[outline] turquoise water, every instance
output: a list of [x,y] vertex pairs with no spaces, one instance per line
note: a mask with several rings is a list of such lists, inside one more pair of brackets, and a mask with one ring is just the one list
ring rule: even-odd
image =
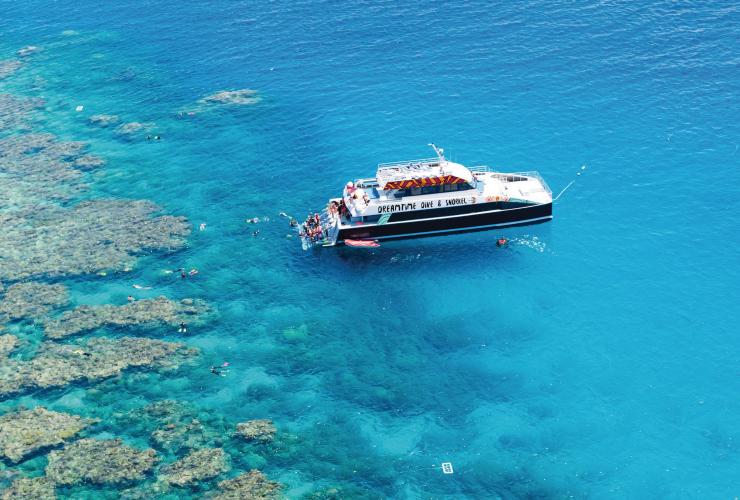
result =
[[[132,272],[59,280],[72,289],[73,304],[125,303],[126,295],[203,298],[219,310],[216,320],[192,330],[185,342],[202,350],[196,364],[171,374],[127,373],[118,379],[19,396],[2,403],[3,408],[37,405],[102,418],[92,437],[118,436],[135,446],[146,447],[148,432],[120,415],[165,397],[187,402],[222,430],[249,418],[273,418],[281,441],[269,451],[226,443],[235,472],[258,466],[293,498],[336,485],[344,497],[441,498],[726,498],[737,495],[740,464],[740,341],[735,334],[740,290],[737,223],[740,177],[740,9],[733,3],[598,4],[584,2],[347,4],[329,2],[225,3],[3,2],[0,23],[0,59],[9,59],[24,45],[43,47],[19,71],[0,82],[0,91],[46,98],[35,128],[90,143],[90,151],[108,160],[83,196],[149,199],[196,226],[184,251],[143,255]],[[431,140],[443,146],[452,160],[504,169],[540,171],[556,192],[587,168],[557,204],[549,225],[499,232],[513,239],[509,249],[496,249],[494,232],[390,243],[371,251],[342,248],[303,252],[279,211],[300,216],[323,205],[349,179],[373,174],[376,162],[427,156]],[[123,137],[113,129],[90,126],[90,115],[115,113],[124,122],[153,122],[160,141]],[[262,101],[249,106],[200,108],[197,100],[222,89],[257,89]],[[116,495],[116,490],[84,486],[57,490],[61,497]],[[197,279],[181,280],[162,274],[163,269],[198,267]],[[25,474],[40,475],[46,461],[42,455],[19,466]],[[208,368],[225,360],[232,364],[227,377],[213,377]],[[170,330],[143,332],[122,332],[180,341]],[[267,217],[255,238],[246,217]],[[26,326],[20,333],[33,342],[42,332]],[[452,462],[456,473],[444,476],[440,463]],[[199,495],[213,483],[176,493]],[[131,283],[149,283],[152,291],[133,291]]]

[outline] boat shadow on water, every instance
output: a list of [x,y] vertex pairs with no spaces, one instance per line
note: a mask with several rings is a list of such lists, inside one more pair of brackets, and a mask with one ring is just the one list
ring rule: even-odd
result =
[[471,233],[441,237],[431,237],[384,242],[379,247],[371,248],[360,248],[344,246],[313,249],[328,266],[349,267],[356,269],[380,268],[390,266],[413,267],[434,265],[439,269],[454,269],[456,273],[467,269],[471,270],[483,266],[495,268],[520,263],[522,258],[528,254],[548,253],[551,233],[551,224],[545,224],[533,227]]

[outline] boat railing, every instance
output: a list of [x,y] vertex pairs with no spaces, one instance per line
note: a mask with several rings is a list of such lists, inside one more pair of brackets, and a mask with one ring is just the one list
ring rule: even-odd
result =
[[528,180],[530,178],[534,178],[538,180],[546,192],[552,197],[552,192],[543,177],[536,171],[527,171],[525,172],[503,173],[496,173],[492,174],[495,178],[504,183],[515,182],[520,182]]
[[378,170],[395,169],[414,169],[423,166],[438,166],[440,162],[439,158],[435,157],[436,158],[430,158],[416,159],[392,162],[380,163],[378,165]]
[[327,227],[335,225],[337,221],[338,217],[329,212],[327,207],[320,212],[319,218],[320,216],[320,221],[322,225],[326,224]]
[[440,165],[440,158],[426,158],[424,159],[407,160],[398,162],[382,163],[378,164],[377,171],[377,177],[382,177],[385,182],[395,180],[404,180],[410,176],[425,174],[429,169],[439,167]]
[[376,178],[367,178],[363,179],[360,179],[356,180],[355,185],[356,187],[366,189],[368,188],[379,187],[379,183]]
[[475,166],[469,167],[469,170],[473,173],[485,173],[490,171],[489,167],[485,165],[479,165]]

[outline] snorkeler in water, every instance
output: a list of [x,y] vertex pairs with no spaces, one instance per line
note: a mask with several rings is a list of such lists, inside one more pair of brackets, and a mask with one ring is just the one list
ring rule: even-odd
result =
[[211,373],[215,375],[222,376],[226,376],[226,373],[230,372],[228,368],[229,364],[228,362],[224,362],[221,366],[211,366],[210,369]]

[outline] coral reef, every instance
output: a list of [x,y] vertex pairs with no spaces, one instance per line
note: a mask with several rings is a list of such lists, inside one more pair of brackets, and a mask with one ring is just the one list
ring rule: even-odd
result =
[[133,265],[134,255],[149,249],[173,250],[184,245],[184,238],[190,230],[184,218],[169,216],[152,216],[159,208],[149,201],[104,200],[83,201],[71,208],[65,208],[52,206],[0,213],[0,224],[5,228],[0,234],[0,259],[4,264],[0,269],[0,280],[18,280],[36,276],[58,276],[88,274],[111,269],[120,270]]
[[[86,148],[85,143],[57,141],[54,135],[42,133],[29,133],[3,138],[0,142],[0,176],[8,180],[4,187],[0,187],[4,195],[0,202],[0,208],[17,207],[33,207],[51,200],[67,200],[87,188],[83,181],[83,172],[74,161]],[[89,169],[89,165],[84,166]]]
[[0,419],[0,455],[14,462],[18,462],[41,449],[61,444],[67,439],[73,437],[89,425],[97,421],[93,419],[87,419],[74,415],[50,411],[41,406],[31,410],[23,410],[3,415]]
[[74,160],[74,166],[79,169],[85,171],[92,170],[101,166],[105,165],[105,160],[99,157],[92,155],[84,155],[79,157]]
[[272,421],[268,419],[257,419],[238,424],[236,434],[248,441],[255,441],[264,443],[272,441],[275,435],[276,429]]
[[183,322],[190,324],[209,311],[208,306],[201,300],[185,299],[179,302],[170,300],[165,297],[141,300],[121,306],[108,305],[94,306],[83,305],[64,313],[60,318],[47,321],[45,327],[46,337],[58,339],[104,326],[125,326],[136,325],[152,327],[167,324],[176,326]]
[[55,492],[54,483],[45,477],[37,477],[33,478],[20,478],[14,481],[10,488],[4,491],[2,496],[2,500],[54,500],[56,497]]
[[1,80],[11,75],[16,71],[22,66],[21,62],[17,60],[2,60],[0,63],[0,80]]
[[89,117],[89,122],[94,125],[102,127],[108,127],[114,125],[118,123],[120,119],[117,115],[100,114],[96,114]]
[[120,134],[125,136],[129,136],[143,132],[147,132],[152,130],[154,128],[155,124],[151,122],[131,122],[120,125],[115,131]]
[[20,57],[27,57],[43,50],[42,48],[37,46],[30,45],[22,48],[17,51],[17,55]]
[[59,284],[46,284],[34,282],[16,283],[9,287],[0,301],[0,322],[29,317],[37,319],[41,318],[54,308],[65,305],[68,300],[67,288]]
[[46,476],[57,484],[67,485],[87,481],[97,484],[119,484],[144,479],[145,473],[152,469],[158,459],[154,450],[150,449],[142,451],[123,445],[120,439],[108,440],[83,439],[67,445],[61,450],[51,452],[48,457],[48,464],[46,468]]
[[229,469],[224,450],[219,448],[195,450],[182,459],[175,462],[163,468],[161,473],[159,479],[169,484],[179,486],[185,486],[200,481],[212,479]]
[[184,451],[202,448],[209,448],[220,447],[228,437],[228,430],[231,424],[227,422],[217,413],[199,410],[191,405],[183,402],[172,400],[158,401],[116,417],[116,424],[128,428],[130,433],[148,435],[152,444],[155,448],[174,454],[180,454]]
[[7,357],[9,353],[13,351],[16,347],[18,343],[18,339],[16,336],[9,334],[0,335],[0,359]]
[[196,417],[188,421],[174,422],[168,423],[157,429],[150,434],[155,447],[161,449],[175,452],[184,449],[192,449],[206,444],[209,440],[207,429]]
[[380,498],[379,495],[368,490],[352,484],[344,484],[341,486],[331,486],[306,494],[301,497],[302,500],[340,500],[350,498],[354,500],[367,500]]
[[19,98],[9,94],[0,94],[0,131],[16,128],[23,129],[28,129],[29,125],[28,120],[28,116],[30,112],[44,106],[44,100],[39,98]]
[[217,104],[240,105],[250,105],[258,103],[261,99],[256,90],[246,89],[240,89],[242,90],[226,91],[221,91],[207,96],[198,101],[202,104]]
[[11,359],[0,360],[0,398],[5,398],[11,395],[37,389],[60,387],[76,381],[94,381],[118,375],[125,369],[133,367],[148,367],[154,369],[172,369],[197,354],[197,350],[180,344],[140,338],[126,337],[120,339],[94,338],[82,343],[61,345],[54,342],[44,342],[37,352],[37,356],[29,361],[19,361]]
[[211,497],[215,500],[270,499],[278,498],[281,487],[280,483],[269,480],[264,474],[257,470],[252,470],[238,476],[234,479],[218,482],[219,492]]

